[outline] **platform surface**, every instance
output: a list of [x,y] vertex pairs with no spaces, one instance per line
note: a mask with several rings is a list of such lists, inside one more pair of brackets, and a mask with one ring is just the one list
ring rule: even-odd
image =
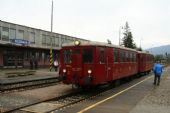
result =
[[122,85],[114,89],[110,92],[106,94],[101,95],[77,104],[54,112],[55,113],[170,113],[170,67],[167,67],[164,71],[163,76],[162,76],[160,85],[158,86],[153,85],[154,77],[154,75],[150,75],[138,80],[135,80],[129,83],[125,84]]

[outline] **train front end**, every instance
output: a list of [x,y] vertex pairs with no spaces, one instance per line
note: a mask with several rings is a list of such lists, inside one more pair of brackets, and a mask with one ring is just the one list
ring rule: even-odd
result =
[[61,79],[62,79],[64,84],[72,84],[72,85],[84,87],[93,85],[93,66],[94,60],[93,62],[94,54],[94,48],[91,46],[83,46],[79,44],[81,43],[77,41],[73,44],[67,44],[67,45],[62,47],[60,54],[60,68],[59,75]]

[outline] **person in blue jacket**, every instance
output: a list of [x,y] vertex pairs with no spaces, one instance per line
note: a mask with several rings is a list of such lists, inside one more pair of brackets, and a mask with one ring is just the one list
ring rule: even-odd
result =
[[158,60],[155,64],[153,69],[155,77],[154,78],[154,83],[152,84],[157,85],[161,84],[160,83],[160,78],[161,76],[163,71],[162,66],[159,62]]

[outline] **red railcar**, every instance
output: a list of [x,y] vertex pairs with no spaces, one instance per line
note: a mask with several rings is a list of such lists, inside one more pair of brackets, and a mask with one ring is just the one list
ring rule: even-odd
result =
[[147,52],[143,52],[139,51],[141,52],[138,51],[138,64],[139,62],[138,68],[138,72],[141,73],[146,74],[150,72],[152,70],[153,66],[153,59],[154,59],[152,54],[146,53]]
[[60,53],[60,77],[62,77],[65,84],[75,84],[81,86],[93,86],[115,80],[130,76],[131,76],[138,73],[138,61],[137,57],[138,53],[136,50],[126,48],[105,43],[93,42],[75,42],[77,43],[72,43],[64,45],[63,46]]

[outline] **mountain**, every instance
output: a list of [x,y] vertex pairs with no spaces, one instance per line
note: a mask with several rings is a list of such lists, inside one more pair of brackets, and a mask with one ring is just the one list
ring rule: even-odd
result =
[[165,45],[163,46],[157,47],[146,49],[146,51],[148,51],[153,54],[156,55],[163,54],[164,56],[167,51],[167,54],[170,54],[170,45]]

